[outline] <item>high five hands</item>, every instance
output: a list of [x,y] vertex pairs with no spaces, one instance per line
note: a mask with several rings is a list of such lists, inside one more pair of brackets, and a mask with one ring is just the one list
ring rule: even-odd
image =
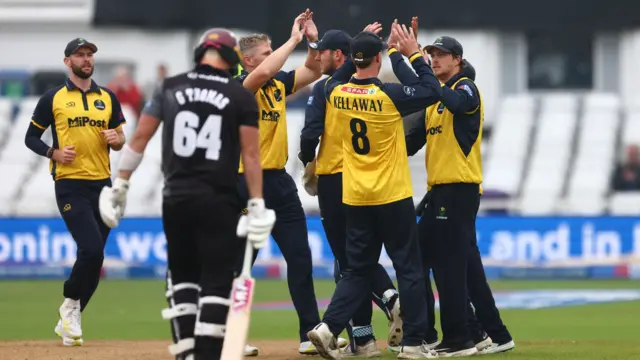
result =
[[297,16],[292,27],[291,38],[295,39],[298,43],[302,41],[303,37],[306,36],[309,42],[313,42],[317,41],[318,37],[318,30],[313,20],[313,12],[306,8],[306,11]]
[[[417,36],[414,30],[414,25],[408,28],[403,23],[401,26],[395,18],[391,28],[391,33],[387,41],[389,48],[395,48],[404,56],[408,57],[417,52],[421,52],[420,46],[417,41]],[[415,26],[417,29],[417,18],[414,18],[416,22]]]

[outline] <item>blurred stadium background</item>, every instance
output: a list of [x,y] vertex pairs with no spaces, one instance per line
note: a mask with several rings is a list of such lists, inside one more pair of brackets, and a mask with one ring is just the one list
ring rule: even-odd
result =
[[[381,21],[387,28],[395,16],[407,24],[414,15],[420,16],[419,42],[424,46],[442,34],[456,37],[464,45],[464,56],[477,68],[477,82],[485,99],[484,156],[484,194],[478,224],[479,244],[490,278],[640,278],[640,126],[639,63],[640,51],[640,3],[620,0],[580,2],[579,10],[568,0],[524,2],[456,0],[455,5],[444,2],[326,1],[320,2],[287,0],[227,2],[188,0],[0,0],[0,278],[61,278],[71,270],[76,248],[58,213],[47,160],[33,154],[24,146],[24,135],[39,94],[64,81],[63,48],[70,39],[81,36],[97,44],[95,80],[115,92],[125,107],[127,137],[133,133],[140,111],[154,86],[166,77],[190,68],[191,48],[202,30],[216,25],[232,28],[240,35],[256,32],[270,33],[275,49],[287,39],[294,16],[310,6],[321,34],[332,28],[345,29],[353,35],[371,21]],[[125,221],[113,232],[106,248],[105,277],[163,277],[167,258],[160,216],[162,176],[160,170],[160,132],[149,145],[143,163],[133,177]],[[298,187],[307,215],[317,278],[330,278],[333,269],[332,258],[318,215],[318,201]],[[289,161],[286,170],[299,182],[301,167],[296,158],[309,88],[288,99]],[[287,274],[278,249],[273,242],[261,252],[254,276],[278,278]],[[416,204],[427,190],[423,151],[411,159]],[[288,71],[304,63],[306,51],[303,43],[284,67]],[[381,76],[387,81],[397,81],[386,62]],[[119,152],[111,153],[113,173],[117,170]],[[380,260],[390,265],[385,253]]]

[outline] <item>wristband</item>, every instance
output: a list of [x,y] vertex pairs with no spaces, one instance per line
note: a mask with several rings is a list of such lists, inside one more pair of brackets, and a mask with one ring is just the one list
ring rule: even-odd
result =
[[45,156],[50,159],[51,159],[55,150],[53,147],[50,147],[47,151]]
[[412,62],[419,57],[423,56],[423,54],[418,51],[413,54],[409,56],[409,61]]

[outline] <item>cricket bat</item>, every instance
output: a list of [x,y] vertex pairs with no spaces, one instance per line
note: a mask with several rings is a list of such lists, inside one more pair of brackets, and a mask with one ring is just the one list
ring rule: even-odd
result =
[[221,356],[221,360],[244,360],[244,350],[247,340],[249,330],[251,309],[255,284],[255,279],[251,277],[251,268],[253,256],[253,246],[251,242],[247,240],[242,270],[239,276],[233,281],[230,299],[230,305],[226,323],[226,329]]

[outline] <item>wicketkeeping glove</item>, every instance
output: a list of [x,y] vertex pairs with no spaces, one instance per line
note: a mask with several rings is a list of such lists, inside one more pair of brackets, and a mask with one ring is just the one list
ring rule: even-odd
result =
[[101,191],[99,198],[99,208],[101,217],[106,226],[112,228],[118,226],[120,220],[124,214],[126,206],[126,197],[129,187],[129,181],[121,178],[116,178],[113,184],[113,187],[109,187],[105,186]]
[[240,217],[237,228],[237,235],[240,237],[247,237],[247,240],[250,241],[255,249],[259,249],[264,247],[268,239],[276,220],[276,216],[274,211],[265,207],[264,199],[258,198],[253,198],[248,201],[247,214]]

